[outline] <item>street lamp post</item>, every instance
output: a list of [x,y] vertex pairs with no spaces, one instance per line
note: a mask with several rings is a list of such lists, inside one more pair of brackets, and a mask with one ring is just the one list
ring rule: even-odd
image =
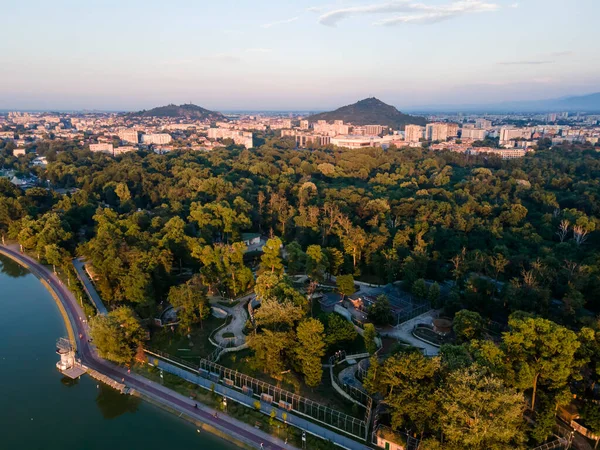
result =
[[223,407],[225,412],[227,412],[227,398],[225,397],[223,397]]

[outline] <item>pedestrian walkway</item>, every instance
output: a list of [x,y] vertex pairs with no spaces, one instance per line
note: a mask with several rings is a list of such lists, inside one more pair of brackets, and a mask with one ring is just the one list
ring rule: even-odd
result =
[[82,258],[78,258],[73,260],[73,264],[77,274],[78,279],[82,284],[85,291],[88,296],[94,304],[99,314],[106,315],[108,312],[95,288],[86,271],[84,267],[84,262]]
[[437,356],[441,348],[436,347],[416,338],[411,334],[415,326],[422,323],[431,324],[433,319],[432,312],[429,311],[397,326],[380,331],[380,335],[390,337],[404,341],[414,346],[415,347],[423,349],[425,356]]
[[[217,331],[213,336],[215,343],[224,348],[243,346],[246,342],[246,337],[243,330],[248,319],[247,306],[246,308],[247,303],[255,297],[255,293],[253,293],[235,300],[239,303],[232,307],[225,306],[221,303],[215,305],[226,312],[232,318],[230,323]],[[234,336],[225,337],[224,336],[228,333]]]
[[[342,434],[331,430],[301,417],[297,412],[274,407],[270,402],[260,401],[260,410],[268,415],[274,410],[276,418],[320,438],[333,442],[342,447],[351,450],[367,450],[369,447],[364,444]],[[256,398],[251,394],[249,395],[201,376],[166,360],[159,356],[151,352],[147,351],[153,364],[164,371],[169,372],[208,390],[213,390],[217,393],[239,403],[251,408],[255,407]]]

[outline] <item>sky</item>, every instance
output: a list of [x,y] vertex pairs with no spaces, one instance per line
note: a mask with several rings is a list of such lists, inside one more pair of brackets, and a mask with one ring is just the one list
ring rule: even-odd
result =
[[403,110],[434,105],[472,105],[505,101],[547,99],[600,91],[600,41],[596,30],[600,9],[600,0],[209,0],[1,0],[2,34],[0,41],[0,109],[65,109],[136,110],[172,103],[193,103],[213,110],[326,110],[374,96]]

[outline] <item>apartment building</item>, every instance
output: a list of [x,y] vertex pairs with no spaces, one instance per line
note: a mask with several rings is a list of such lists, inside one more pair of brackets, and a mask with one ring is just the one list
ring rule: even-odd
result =
[[121,140],[121,141],[129,143],[136,144],[139,142],[138,133],[136,130],[130,129],[127,129],[119,131],[118,135]]
[[162,145],[169,144],[172,140],[171,134],[163,133],[157,133],[153,134],[143,134],[141,139],[141,143],[149,145],[151,144],[156,145]]
[[424,138],[425,134],[425,128],[421,126],[417,125],[405,125],[405,141],[410,143],[414,143],[419,142]]

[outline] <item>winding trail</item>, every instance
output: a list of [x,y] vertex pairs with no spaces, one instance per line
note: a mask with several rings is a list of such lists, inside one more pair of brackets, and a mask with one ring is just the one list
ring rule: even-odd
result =
[[[248,319],[248,315],[246,307],[247,303],[255,297],[254,292],[236,300],[238,303],[233,307],[224,306],[222,300],[217,306],[227,312],[232,318],[231,322],[226,326],[220,329],[215,333],[214,338],[217,344],[219,344],[221,347],[240,346],[246,343],[246,337],[243,330]],[[234,335],[234,337],[223,337],[226,332]]]
[[88,328],[85,322],[85,315],[73,294],[68,290],[56,275],[35,260],[11,247],[0,245],[0,252],[12,259],[27,266],[36,277],[47,282],[49,286],[56,294],[68,313],[75,334],[78,356],[85,365],[116,380],[120,380],[128,386],[158,402],[176,410],[192,418],[205,423],[251,447],[270,449],[293,449],[294,447],[264,432],[223,414],[217,420],[213,415],[215,411],[201,404],[196,409],[194,401],[161,385],[136,374],[130,373],[124,368],[115,365],[99,357],[94,347],[88,342],[89,338]]

